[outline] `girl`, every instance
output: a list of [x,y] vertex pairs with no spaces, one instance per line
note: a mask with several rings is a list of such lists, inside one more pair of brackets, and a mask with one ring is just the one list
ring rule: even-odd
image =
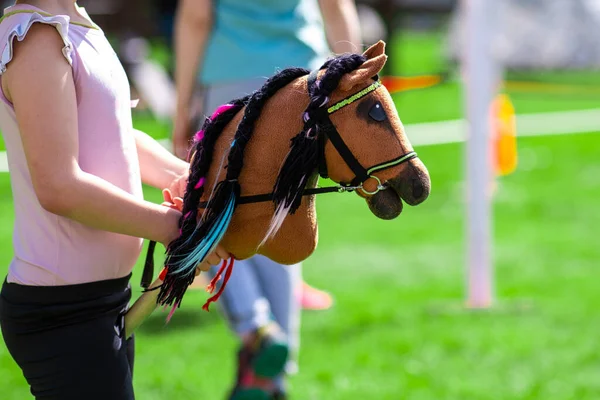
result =
[[[97,399],[130,400],[134,398],[132,385],[133,339],[124,338],[122,316],[127,309],[131,294],[128,282],[144,238],[167,245],[178,236],[180,213],[177,209],[143,201],[142,182],[158,188],[169,188],[174,196],[180,196],[186,180],[188,164],[176,158],[145,134],[132,128],[130,90],[126,75],[102,31],[73,0],[20,1],[6,9],[0,25],[0,126],[6,145],[15,209],[14,256],[0,294],[0,326],[8,350],[21,369],[36,399]],[[229,256],[219,249],[198,269],[207,269]]]

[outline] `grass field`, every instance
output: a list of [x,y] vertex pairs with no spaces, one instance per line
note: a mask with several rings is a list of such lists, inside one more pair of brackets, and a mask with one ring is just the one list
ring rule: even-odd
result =
[[[304,263],[304,277],[311,283],[332,291],[337,303],[331,311],[303,314],[300,373],[289,380],[293,399],[346,399],[477,400],[517,399],[560,400],[600,398],[598,267],[600,251],[595,234],[600,223],[597,205],[600,194],[598,153],[600,134],[591,132],[587,134],[519,139],[520,166],[515,174],[500,179],[496,194],[494,228],[497,307],[488,312],[467,312],[461,308],[465,291],[463,149],[461,144],[430,146],[416,149],[430,170],[433,187],[431,196],[421,207],[408,207],[396,221],[381,221],[372,216],[363,201],[353,195],[325,195],[318,200],[320,243],[316,254]],[[135,384],[138,399],[222,399],[234,374],[233,353],[237,345],[216,310],[208,314],[200,310],[206,293],[192,292],[169,326],[164,328],[164,314],[157,313],[141,328],[137,337]],[[404,123],[460,118],[461,112],[460,84],[452,81],[445,85],[395,96]],[[513,92],[512,96],[518,113],[598,107],[599,96]],[[405,73],[423,73],[435,70],[441,65],[436,57],[437,37],[413,35],[393,55],[413,62]],[[11,258],[12,205],[7,174],[0,174],[0,275]],[[0,399],[17,400],[29,398],[25,382],[4,348],[0,345]],[[168,126],[155,129],[147,118],[137,118],[136,126],[151,129],[155,136],[165,136]],[[146,189],[147,197],[159,201],[159,191]],[[139,282],[140,266],[135,269],[133,283]]]

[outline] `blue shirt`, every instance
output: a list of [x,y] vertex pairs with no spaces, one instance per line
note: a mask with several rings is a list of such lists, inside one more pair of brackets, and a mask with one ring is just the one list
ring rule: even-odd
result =
[[215,0],[215,19],[201,69],[200,80],[203,84],[208,85],[262,77],[269,77],[281,69],[289,67],[299,67],[311,69],[318,68],[325,60],[329,52],[320,12],[316,0]]

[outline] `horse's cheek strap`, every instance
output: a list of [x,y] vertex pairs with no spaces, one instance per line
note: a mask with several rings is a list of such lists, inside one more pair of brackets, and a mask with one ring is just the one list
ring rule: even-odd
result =
[[[320,129],[318,136],[319,144],[319,174],[326,179],[328,175],[325,153],[325,148],[326,140],[329,139],[349,167],[354,172],[355,177],[349,185],[357,186],[368,179],[369,175],[352,153],[343,140],[329,117],[329,111],[325,109],[315,110],[313,117],[319,121]],[[307,79],[307,89],[309,96],[313,96],[313,89],[317,79],[319,70],[313,70],[309,75]]]
[[367,171],[354,156],[341,137],[328,115],[323,121],[323,125],[329,139],[346,163],[354,173],[355,177],[349,185],[358,186],[369,178]]

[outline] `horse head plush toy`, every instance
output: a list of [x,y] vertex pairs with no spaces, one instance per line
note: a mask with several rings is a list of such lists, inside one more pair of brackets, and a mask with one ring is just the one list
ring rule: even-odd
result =
[[[219,243],[232,255],[232,259],[245,259],[259,253],[279,263],[292,264],[305,260],[317,247],[317,219],[314,195],[329,192],[354,192],[364,200],[373,214],[381,219],[394,219],[403,211],[403,201],[410,205],[419,204],[427,198],[430,190],[430,182],[427,170],[414,151],[406,136],[391,96],[379,80],[378,75],[386,62],[385,43],[380,41],[361,54],[346,54],[330,59],[316,72],[294,67],[283,70],[269,79],[259,91],[219,108],[196,135],[191,150],[190,173],[183,204],[180,237],[168,246],[158,303],[178,307],[187,288],[195,279],[195,268]],[[338,186],[317,188],[318,176],[332,180]],[[232,269],[225,270],[225,283]]]

